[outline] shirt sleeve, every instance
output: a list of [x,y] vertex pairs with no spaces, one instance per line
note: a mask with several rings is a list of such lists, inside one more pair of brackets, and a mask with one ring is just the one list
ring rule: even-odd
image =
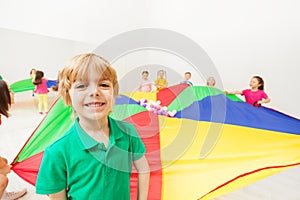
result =
[[263,90],[262,93],[262,98],[266,99],[267,97],[268,99],[268,96]]
[[246,90],[242,90],[242,94],[240,94],[245,96],[248,90],[249,89],[244,89]]
[[134,161],[139,159],[146,153],[146,149],[143,142],[142,141],[137,132],[135,128],[134,127],[130,130],[132,131],[130,140],[130,152],[132,153],[132,157]]
[[36,193],[41,194],[54,194],[61,191],[67,187],[66,165],[62,155],[53,149],[52,151],[52,149],[48,147],[45,151],[39,171],[36,183]]

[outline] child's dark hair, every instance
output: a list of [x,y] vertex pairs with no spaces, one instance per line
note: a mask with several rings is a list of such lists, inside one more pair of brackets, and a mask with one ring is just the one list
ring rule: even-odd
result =
[[145,73],[148,75],[149,75],[149,72],[148,71],[144,71],[143,70],[142,75]]
[[260,90],[264,90],[264,80],[259,76],[255,76],[251,77],[254,78],[258,80],[258,83],[261,85],[257,88]]
[[187,74],[191,76],[191,72],[185,72],[185,74]]
[[7,117],[9,116],[9,115],[8,111],[11,104],[11,100],[10,91],[7,84],[4,80],[0,80],[0,114],[2,114]]
[[43,72],[38,70],[39,71],[36,71],[35,79],[34,79],[33,83],[34,85],[38,85],[42,83],[42,78],[44,77],[44,73]]

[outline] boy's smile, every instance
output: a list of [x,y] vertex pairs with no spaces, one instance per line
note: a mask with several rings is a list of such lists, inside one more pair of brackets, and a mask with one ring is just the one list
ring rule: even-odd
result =
[[84,104],[85,106],[90,107],[94,109],[97,109],[102,107],[106,104],[103,102],[94,102],[90,103]]

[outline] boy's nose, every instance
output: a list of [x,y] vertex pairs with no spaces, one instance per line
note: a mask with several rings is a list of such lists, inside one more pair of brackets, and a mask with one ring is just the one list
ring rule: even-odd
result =
[[96,86],[91,86],[90,91],[90,96],[100,96],[101,94],[101,93],[100,89]]

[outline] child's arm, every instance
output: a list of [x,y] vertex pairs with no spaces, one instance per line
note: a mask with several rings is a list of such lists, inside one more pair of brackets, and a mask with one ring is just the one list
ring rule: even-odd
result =
[[49,197],[50,200],[66,200],[67,198],[66,190],[65,189],[59,192],[54,194],[50,194]]
[[150,82],[148,85],[149,91],[152,91],[152,84]]
[[60,200],[64,200],[67,199],[66,191],[67,185],[67,174],[66,163],[63,156],[65,155],[64,153],[60,153],[61,148],[56,148],[50,146],[45,149],[42,161],[39,170],[38,175],[36,181],[36,193],[39,194],[46,194],[50,196],[50,199]]
[[8,184],[8,178],[4,175],[0,174],[0,199],[2,197]]
[[225,91],[225,94],[238,94],[242,95],[244,93],[241,91]]
[[138,200],[147,200],[148,193],[149,181],[150,169],[147,161],[145,157],[146,156],[144,156],[139,159],[135,161],[134,162],[135,168],[137,169],[138,173]]
[[11,167],[12,166],[8,165],[8,163],[7,159],[0,157],[0,174],[4,175],[5,177],[9,172],[10,174]]
[[157,78],[154,82],[154,84],[157,88],[158,84],[158,80]]
[[166,79],[165,81],[165,83],[164,87],[168,87],[168,83]]
[[263,99],[257,102],[258,104],[269,103],[270,102],[270,98],[265,98],[267,99]]
[[8,164],[8,160],[6,158],[0,157],[0,163],[3,163]]

